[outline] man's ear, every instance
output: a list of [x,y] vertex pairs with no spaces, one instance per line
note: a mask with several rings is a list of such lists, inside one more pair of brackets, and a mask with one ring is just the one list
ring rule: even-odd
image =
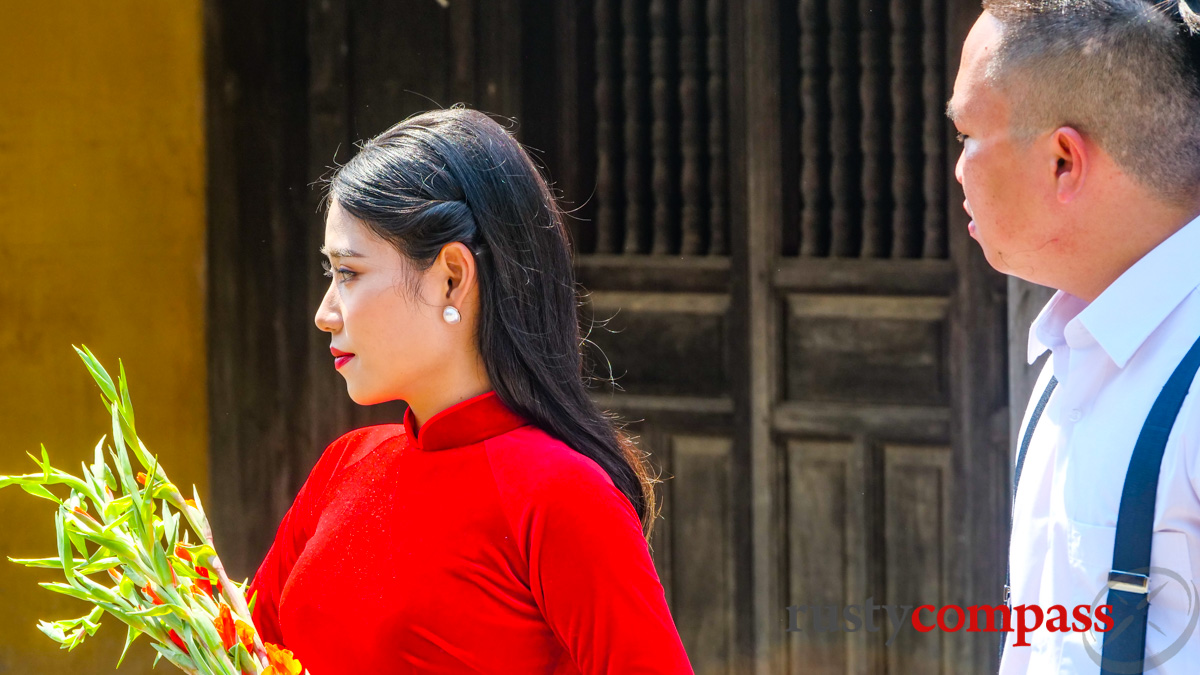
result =
[[1055,129],[1050,138],[1052,154],[1055,163],[1054,172],[1057,199],[1062,203],[1071,202],[1082,192],[1090,166],[1087,146],[1079,131],[1071,127],[1065,126]]
[[442,247],[435,264],[439,272],[439,281],[441,286],[437,294],[437,301],[457,307],[461,312],[477,285],[477,267],[474,257],[466,245],[460,242],[453,242]]

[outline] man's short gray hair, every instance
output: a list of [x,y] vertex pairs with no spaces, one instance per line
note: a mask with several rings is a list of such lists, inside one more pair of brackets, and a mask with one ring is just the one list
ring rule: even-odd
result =
[[1200,79],[1193,36],[1189,30],[1200,29],[1200,19],[1180,0],[1152,3],[1147,0],[984,0],[983,8],[1001,22],[1000,45],[988,66],[986,78],[1011,98],[1014,136],[1026,141],[1060,126],[1070,126],[1097,142],[1124,171],[1171,203],[1193,203],[1200,194]]

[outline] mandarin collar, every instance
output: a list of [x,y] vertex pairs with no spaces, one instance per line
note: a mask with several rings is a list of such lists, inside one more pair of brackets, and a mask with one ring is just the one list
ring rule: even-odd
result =
[[431,451],[468,446],[502,434],[528,424],[527,420],[505,405],[493,390],[455,404],[435,414],[414,433],[415,419],[410,407],[405,410],[403,423],[410,447],[420,450]]

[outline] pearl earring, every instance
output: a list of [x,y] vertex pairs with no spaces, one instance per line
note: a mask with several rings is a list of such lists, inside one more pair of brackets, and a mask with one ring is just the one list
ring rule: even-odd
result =
[[459,311],[454,306],[447,306],[443,312],[443,319],[450,324],[455,324],[459,322],[461,318]]

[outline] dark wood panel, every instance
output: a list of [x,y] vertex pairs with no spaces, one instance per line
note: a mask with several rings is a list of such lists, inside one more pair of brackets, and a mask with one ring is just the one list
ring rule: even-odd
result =
[[733,508],[731,487],[732,445],[729,438],[688,435],[675,435],[671,441],[672,496],[673,606],[680,635],[694,664],[703,665],[703,672],[716,672],[730,667],[734,648],[735,631],[734,566],[735,562],[732,523]]
[[794,631],[789,634],[790,673],[821,675],[865,675],[870,672],[873,636],[865,630],[845,632],[843,608],[853,605],[859,606],[858,618],[865,619],[861,606],[870,594],[867,547],[868,531],[866,495],[867,469],[861,449],[852,442],[825,442],[792,440],[787,447],[788,463],[789,605],[805,608],[795,611]]
[[948,408],[898,405],[884,405],[812,403],[793,403],[780,403],[775,407],[772,419],[773,428],[780,433],[836,438],[859,433],[872,437],[911,441],[941,441],[949,436],[952,416]]
[[320,274],[304,263],[314,261],[297,226],[307,205],[308,162],[306,138],[308,133],[307,71],[289,66],[307,60],[306,8],[303,4],[253,3],[212,0],[205,5],[205,45],[208,236],[207,245],[209,457],[212,499],[208,513],[223,561],[235,579],[251,576],[265,553],[280,519],[311,466],[314,450],[296,451],[296,439],[308,439],[304,402],[291,394],[301,389],[307,367],[307,330],[313,330],[304,292],[310,274]]
[[727,292],[730,284],[730,261],[725,257],[691,258],[668,256],[653,256],[585,255],[576,259],[577,280],[587,290],[635,291],[650,290],[658,292]]
[[746,481],[751,499],[750,526],[751,629],[746,637],[751,674],[774,675],[783,672],[787,664],[786,622],[781,620],[786,587],[782,562],[788,539],[784,518],[786,505],[780,492],[779,450],[774,438],[771,416],[780,391],[778,320],[780,314],[770,280],[781,250],[795,250],[799,245],[794,217],[795,174],[794,154],[782,151],[796,142],[794,116],[795,104],[784,95],[795,89],[783,86],[785,68],[780,55],[784,53],[781,30],[794,24],[778,2],[744,3],[744,59],[745,225],[731,230],[732,294],[739,336],[738,362],[744,371],[735,401],[738,405],[738,439],[746,449]]
[[957,276],[953,262],[940,260],[909,260],[901,261],[885,260],[782,259],[774,267],[773,282],[780,290],[797,291],[848,293],[885,293],[899,295],[928,295],[947,296],[954,290]]
[[[893,445],[884,448],[885,504],[886,596],[888,604],[909,606],[932,605],[940,608],[947,598],[950,575],[948,565],[954,544],[950,520],[952,477],[950,448]],[[896,673],[946,674],[964,672],[947,666],[945,642],[952,637],[939,631],[921,632],[907,630],[887,649],[887,670]],[[920,618],[927,623],[933,621],[934,617],[926,609]]]
[[795,401],[927,405],[947,405],[946,354],[948,301],[944,298],[792,294],[787,297],[788,309],[786,343],[786,399]]
[[[436,2],[404,4],[403,20],[397,20],[398,11],[394,4],[385,0],[348,0],[350,41],[350,68],[354,75],[351,91],[351,136],[355,139],[364,139],[376,135],[413,113],[433,108],[448,107],[458,98],[475,104],[473,93],[458,89],[470,77],[473,60],[470,51],[465,59],[456,59],[452,48],[456,43],[452,28],[469,29],[472,23],[453,22],[450,9],[439,6]],[[459,39],[457,43],[469,49],[472,43]]]
[[728,296],[720,294],[676,294],[597,291],[590,294],[584,311],[590,369],[594,376],[603,379],[613,378],[622,390],[637,395],[719,397],[727,394],[729,385],[728,351],[726,347]]

